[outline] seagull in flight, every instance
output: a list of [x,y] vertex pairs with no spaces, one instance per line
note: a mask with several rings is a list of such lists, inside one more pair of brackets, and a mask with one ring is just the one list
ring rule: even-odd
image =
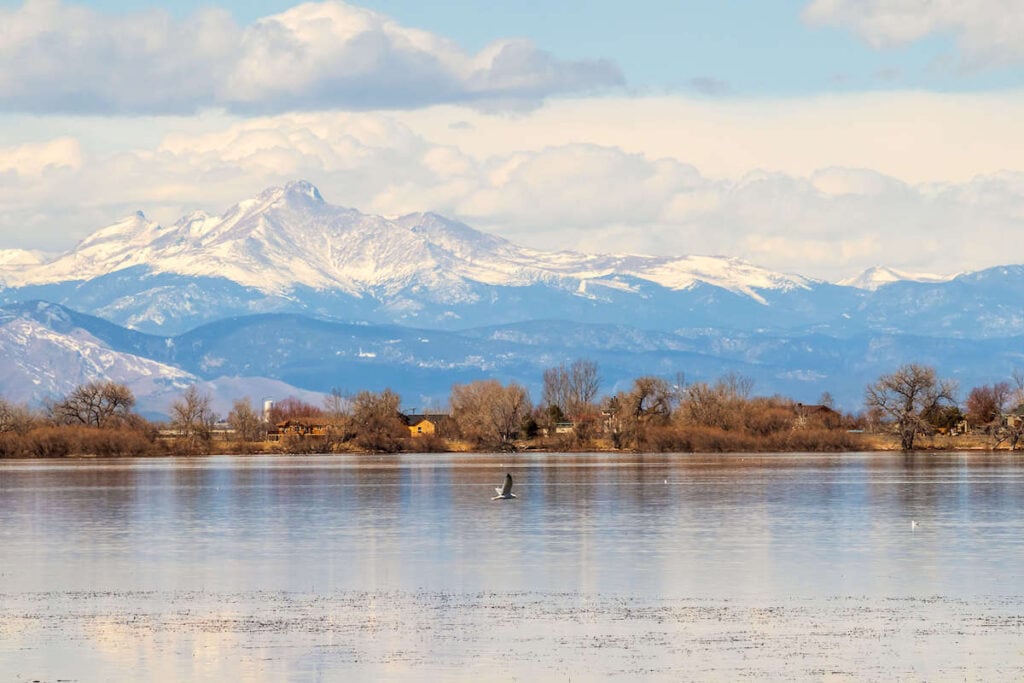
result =
[[492,498],[492,500],[507,499],[511,499],[516,498],[516,495],[511,492],[513,481],[510,473],[507,472],[503,486],[500,488],[495,488],[497,495]]

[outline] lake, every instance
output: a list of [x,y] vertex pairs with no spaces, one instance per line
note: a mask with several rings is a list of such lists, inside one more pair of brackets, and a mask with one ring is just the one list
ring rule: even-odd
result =
[[[1024,454],[875,454],[828,455],[460,454],[381,456],[218,456],[192,459],[0,461],[0,681],[162,680],[720,680],[777,678],[811,680],[1015,680],[1024,676]],[[516,500],[490,500],[508,471],[514,476]]]

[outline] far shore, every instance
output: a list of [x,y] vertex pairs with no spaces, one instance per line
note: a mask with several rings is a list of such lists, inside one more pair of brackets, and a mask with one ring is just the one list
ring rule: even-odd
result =
[[852,439],[844,449],[731,449],[675,451],[671,450],[615,449],[607,440],[597,439],[585,445],[567,448],[543,439],[517,442],[515,449],[502,451],[476,447],[467,442],[458,440],[432,440],[430,449],[417,449],[417,439],[409,439],[406,447],[394,452],[385,452],[359,449],[352,444],[336,444],[333,449],[318,448],[315,441],[306,442],[303,448],[290,449],[280,442],[243,442],[228,440],[214,440],[204,452],[185,452],[176,450],[171,443],[150,452],[125,454],[109,453],[66,453],[52,454],[38,453],[26,459],[162,458],[167,457],[207,457],[213,455],[245,456],[290,455],[406,455],[438,453],[488,454],[492,453],[565,455],[591,453],[621,454],[640,453],[677,453],[713,455],[726,455],[740,453],[776,453],[833,454],[871,452],[884,453],[931,453],[945,452],[972,453],[1017,452],[1004,442],[993,446],[991,438],[983,435],[938,435],[921,437],[913,451],[901,451],[899,440],[894,434],[850,434]]

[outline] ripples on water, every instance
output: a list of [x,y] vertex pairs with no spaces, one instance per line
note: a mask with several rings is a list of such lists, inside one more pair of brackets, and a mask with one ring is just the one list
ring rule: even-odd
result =
[[[1024,456],[979,454],[728,455],[600,455],[431,455],[340,457],[217,457],[189,460],[0,462],[0,677],[94,679],[129,670],[161,678],[335,679],[339,676],[480,679],[583,679],[608,675],[726,679],[741,675],[792,677],[1016,678],[1024,664],[1020,568],[1024,559]],[[516,478],[514,502],[489,500],[507,470]]]

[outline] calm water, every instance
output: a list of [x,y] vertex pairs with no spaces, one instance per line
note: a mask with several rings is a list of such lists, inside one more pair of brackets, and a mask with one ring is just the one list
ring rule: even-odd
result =
[[[395,457],[222,457],[133,461],[0,461],[0,680],[219,680],[460,679],[464,680],[733,679],[738,676],[810,679],[1020,679],[1024,669],[1024,456],[976,454],[834,455],[414,455]],[[516,479],[514,502],[489,500],[507,470]]]

